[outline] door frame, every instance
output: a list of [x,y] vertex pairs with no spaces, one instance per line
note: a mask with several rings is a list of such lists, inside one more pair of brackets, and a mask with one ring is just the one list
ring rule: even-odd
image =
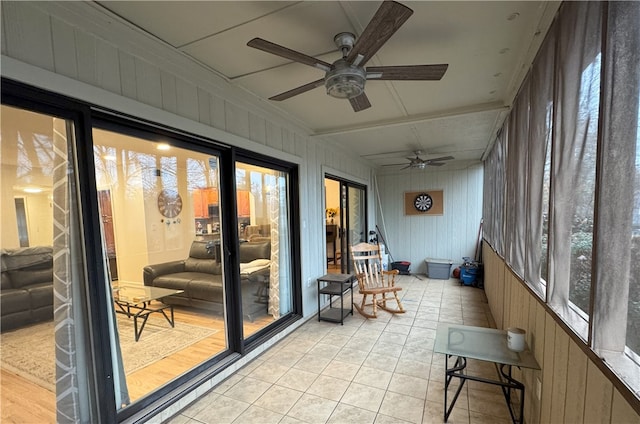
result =
[[[351,232],[350,223],[348,219],[349,213],[349,205],[347,201],[349,197],[349,190],[354,189],[361,190],[364,195],[364,203],[363,208],[364,214],[364,220],[363,231],[367,231],[369,219],[368,218],[368,188],[366,184],[357,182],[347,178],[341,177],[333,173],[325,171],[323,177],[323,187],[325,186],[324,181],[328,179],[339,183],[339,201],[340,213],[339,230],[338,235],[340,239],[340,249],[341,253],[340,268],[341,273],[347,274],[352,272],[352,266],[349,253],[349,247],[351,243],[350,236]],[[323,199],[324,209],[326,209],[326,191],[323,190]],[[325,263],[327,263],[326,249],[325,251]],[[364,234],[365,240],[368,235]]]

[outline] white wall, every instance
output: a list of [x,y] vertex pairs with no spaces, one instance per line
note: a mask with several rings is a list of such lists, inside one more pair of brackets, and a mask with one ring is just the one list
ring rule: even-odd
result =
[[[426,266],[424,260],[428,258],[453,259],[454,267],[462,262],[462,256],[474,257],[482,213],[483,167],[479,164],[460,170],[413,170],[377,176],[377,182],[382,210],[377,210],[377,222],[386,240],[387,250],[391,253],[393,261],[411,261],[411,273],[426,273]],[[444,214],[440,216],[428,215],[405,215],[404,206],[404,192],[443,190]]]

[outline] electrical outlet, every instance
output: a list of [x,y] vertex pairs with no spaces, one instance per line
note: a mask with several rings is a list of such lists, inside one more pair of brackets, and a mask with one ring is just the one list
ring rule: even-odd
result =
[[542,386],[541,382],[539,378],[536,378],[536,395],[538,400],[542,399],[541,398]]
[[311,287],[312,285],[312,279],[309,277],[307,281],[307,285],[306,283],[307,288]]

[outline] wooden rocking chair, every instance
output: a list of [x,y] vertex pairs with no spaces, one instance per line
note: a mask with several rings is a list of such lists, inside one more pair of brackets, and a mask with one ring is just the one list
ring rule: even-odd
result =
[[[360,305],[354,302],[354,306],[360,314],[368,318],[377,318],[377,307],[394,314],[405,312],[397,293],[401,288],[395,286],[395,276],[400,272],[397,270],[387,271],[383,270],[381,259],[380,246],[363,242],[350,247],[354,267],[359,287],[359,291],[363,296],[362,301]],[[394,301],[397,303],[398,309],[392,309],[387,307],[387,301]],[[372,305],[372,313],[365,312],[365,308]],[[372,303],[366,303],[368,295],[372,295]],[[393,294],[393,298],[388,295]]]

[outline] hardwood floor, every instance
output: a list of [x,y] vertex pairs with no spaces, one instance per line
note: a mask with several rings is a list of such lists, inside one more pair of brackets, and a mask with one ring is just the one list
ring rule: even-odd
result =
[[[219,315],[210,314],[205,311],[183,307],[175,307],[175,321],[220,330],[214,334],[195,343],[175,353],[127,375],[127,384],[132,402],[146,395],[209,358],[226,349],[226,334],[223,321]],[[41,387],[20,376],[1,368],[0,377],[0,422],[5,423],[56,423],[56,416],[55,393]],[[266,315],[251,322],[244,321],[244,330],[248,336],[274,321],[272,317]]]

